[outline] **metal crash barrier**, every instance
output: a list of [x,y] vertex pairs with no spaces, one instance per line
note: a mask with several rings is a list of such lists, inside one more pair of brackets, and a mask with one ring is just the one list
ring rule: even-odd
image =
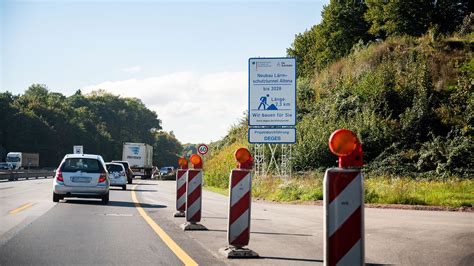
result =
[[36,178],[34,179],[41,178],[49,178],[54,176],[54,171],[48,170],[49,171],[43,170],[36,170],[34,171],[12,171],[0,172],[0,180],[6,180],[13,181],[21,179],[25,179]]

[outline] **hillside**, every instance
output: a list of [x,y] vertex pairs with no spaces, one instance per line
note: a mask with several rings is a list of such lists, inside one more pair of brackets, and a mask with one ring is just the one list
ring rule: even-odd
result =
[[[293,147],[292,167],[297,179],[289,180],[255,178],[254,183],[254,195],[273,200],[313,200],[322,199],[321,185],[324,169],[334,166],[337,158],[330,153],[327,144],[330,135],[336,128],[346,128],[355,132],[362,142],[364,153],[364,171],[368,179],[366,190],[366,201],[374,203],[399,203],[458,206],[472,206],[474,202],[474,141],[474,58],[473,14],[466,16],[461,26],[452,28],[458,31],[444,34],[426,28],[425,33],[418,36],[406,34],[387,34],[384,40],[369,36],[366,42],[362,37],[346,51],[340,50],[340,55],[329,60],[319,60],[326,50],[317,45],[323,42],[309,36],[317,37],[323,29],[332,7],[340,2],[332,2],[323,12],[323,22],[302,34],[296,35],[295,42],[288,50],[289,56],[297,56],[299,75],[297,85],[298,118],[297,125],[297,142]],[[234,125],[225,138],[211,145],[211,151],[207,159],[206,181],[208,185],[226,188],[228,172],[234,165],[232,154],[236,147],[249,145],[247,141],[247,124],[244,118],[238,125]],[[312,40],[316,46],[303,49],[300,42],[307,43]]]

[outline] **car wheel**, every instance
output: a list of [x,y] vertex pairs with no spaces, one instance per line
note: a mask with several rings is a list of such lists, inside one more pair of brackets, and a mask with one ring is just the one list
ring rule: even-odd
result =
[[126,185],[123,185],[122,188],[122,190],[126,190]]
[[103,196],[102,197],[102,202],[103,204],[107,204],[109,201],[109,193],[108,193]]
[[59,202],[60,198],[61,198],[60,195],[57,194],[53,192],[53,202]]

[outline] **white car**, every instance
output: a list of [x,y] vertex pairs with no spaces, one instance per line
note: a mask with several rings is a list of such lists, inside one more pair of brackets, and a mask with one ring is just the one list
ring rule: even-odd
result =
[[116,163],[110,162],[112,163],[106,163],[106,167],[109,174],[110,182],[110,186],[119,186],[123,189],[121,190],[126,190],[127,178],[127,177],[126,171],[122,163]]
[[67,197],[100,198],[104,204],[107,204],[109,200],[109,188],[110,184],[109,177],[103,158],[99,155],[87,154],[67,154],[63,159],[56,171],[53,183],[53,201],[56,202]]

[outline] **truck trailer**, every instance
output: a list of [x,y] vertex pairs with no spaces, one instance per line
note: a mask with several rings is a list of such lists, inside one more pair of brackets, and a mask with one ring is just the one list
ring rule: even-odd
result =
[[127,142],[123,144],[122,161],[128,161],[131,168],[134,176],[139,176],[143,179],[152,178],[152,170],[153,166],[152,162],[153,154],[153,146],[143,143],[134,143]]
[[39,154],[37,153],[12,152],[11,153],[10,151],[7,155],[6,162],[11,163],[13,167],[13,169],[24,169],[35,168],[39,167]]

